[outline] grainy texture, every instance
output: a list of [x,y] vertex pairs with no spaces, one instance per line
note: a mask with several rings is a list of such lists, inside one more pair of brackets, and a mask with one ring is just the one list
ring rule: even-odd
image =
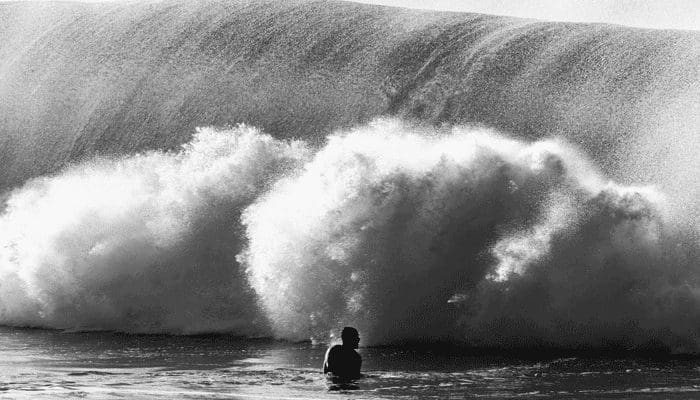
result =
[[379,115],[393,114],[430,123],[486,124],[525,138],[560,135],[582,144],[600,164],[616,174],[624,160],[615,151],[623,144],[636,141],[636,132],[646,129],[648,120],[656,127],[675,123],[678,115],[696,112],[699,95],[700,35],[693,32],[643,30],[596,24],[549,23],[485,15],[419,11],[330,1],[225,1],[201,0],[136,4],[4,3],[0,5],[0,188],[16,185],[31,177],[53,172],[70,162],[103,154],[126,154],[148,149],[173,149],[190,138],[197,126],[251,123],[278,137],[298,137],[320,141],[332,130],[365,122]]

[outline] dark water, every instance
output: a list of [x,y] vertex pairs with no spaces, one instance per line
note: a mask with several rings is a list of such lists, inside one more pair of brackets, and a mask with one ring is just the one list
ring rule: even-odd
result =
[[685,398],[697,396],[700,391],[700,360],[691,358],[568,354],[553,356],[530,353],[519,357],[502,354],[475,354],[464,350],[452,351],[442,347],[426,348],[361,348],[365,377],[352,386],[340,387],[327,382],[319,370],[325,348],[307,343],[293,343],[264,340],[243,340],[228,336],[205,336],[197,337],[130,335],[107,333],[62,333],[54,331],[1,328],[0,333],[0,398],[91,398],[95,399],[138,398],[267,398],[271,399],[298,398],[349,398],[372,399],[429,398],[437,399],[482,397],[495,398]]

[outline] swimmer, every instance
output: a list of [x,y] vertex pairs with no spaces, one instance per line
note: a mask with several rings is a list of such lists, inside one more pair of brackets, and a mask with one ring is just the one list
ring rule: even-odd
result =
[[354,327],[346,327],[342,329],[341,337],[343,344],[330,347],[326,353],[323,368],[324,375],[330,373],[334,377],[345,379],[358,379],[361,375],[360,373],[362,360],[360,355],[356,351],[360,340],[358,332]]

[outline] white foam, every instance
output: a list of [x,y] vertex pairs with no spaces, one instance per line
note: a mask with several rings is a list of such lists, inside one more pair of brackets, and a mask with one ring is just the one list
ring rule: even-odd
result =
[[60,328],[182,333],[224,331],[247,335],[273,334],[280,338],[325,341],[344,324],[359,327],[364,345],[408,340],[456,340],[484,346],[546,346],[575,348],[614,345],[631,348],[654,343],[679,351],[697,351],[700,313],[699,240],[693,224],[679,224],[679,210],[653,187],[626,187],[607,180],[576,150],[559,141],[524,143],[487,130],[457,128],[448,131],[414,127],[395,120],[382,120],[331,136],[323,147],[313,152],[304,143],[279,141],[245,125],[229,130],[203,129],[177,153],[153,152],[120,159],[98,159],[72,167],[56,175],[33,180],[8,195],[6,208],[0,216],[0,323]]
[[503,138],[493,132],[458,129],[448,133],[418,131],[395,121],[381,121],[331,138],[299,175],[280,181],[271,192],[260,198],[243,214],[249,237],[247,252],[240,256],[278,336],[291,339],[321,338],[342,325],[357,325],[367,345],[402,340],[462,340],[482,346],[604,346],[610,344],[636,346],[655,341],[676,348],[696,343],[698,304],[697,242],[691,241],[692,233],[673,226],[663,197],[652,188],[623,187],[606,181],[577,151],[553,140],[529,144]]
[[122,159],[101,159],[74,166],[54,176],[34,179],[9,195],[6,208],[0,221],[0,323],[72,329],[109,329],[144,332],[204,332],[224,330],[253,335],[264,325],[252,304],[254,300],[234,259],[241,246],[239,212],[275,179],[306,159],[307,150],[301,143],[282,143],[249,127],[240,126],[231,130],[202,129],[177,153],[152,152]]

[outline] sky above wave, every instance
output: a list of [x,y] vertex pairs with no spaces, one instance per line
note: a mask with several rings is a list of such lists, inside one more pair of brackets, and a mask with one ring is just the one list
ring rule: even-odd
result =
[[681,29],[700,30],[700,2],[695,0],[432,0],[428,2],[421,0],[356,0],[359,2],[424,9],[430,9],[469,12],[474,12],[558,21],[615,23],[629,26],[662,29]]
[[[348,0],[354,2],[423,9],[466,12],[471,12],[555,21],[612,23],[635,27],[662,29],[700,30],[700,1],[694,0],[432,0],[428,2],[424,0]],[[104,2],[123,1],[141,2],[144,0],[77,0],[84,2]],[[43,2],[47,0],[18,0],[26,2]],[[17,0],[0,0],[0,3],[4,2]]]

